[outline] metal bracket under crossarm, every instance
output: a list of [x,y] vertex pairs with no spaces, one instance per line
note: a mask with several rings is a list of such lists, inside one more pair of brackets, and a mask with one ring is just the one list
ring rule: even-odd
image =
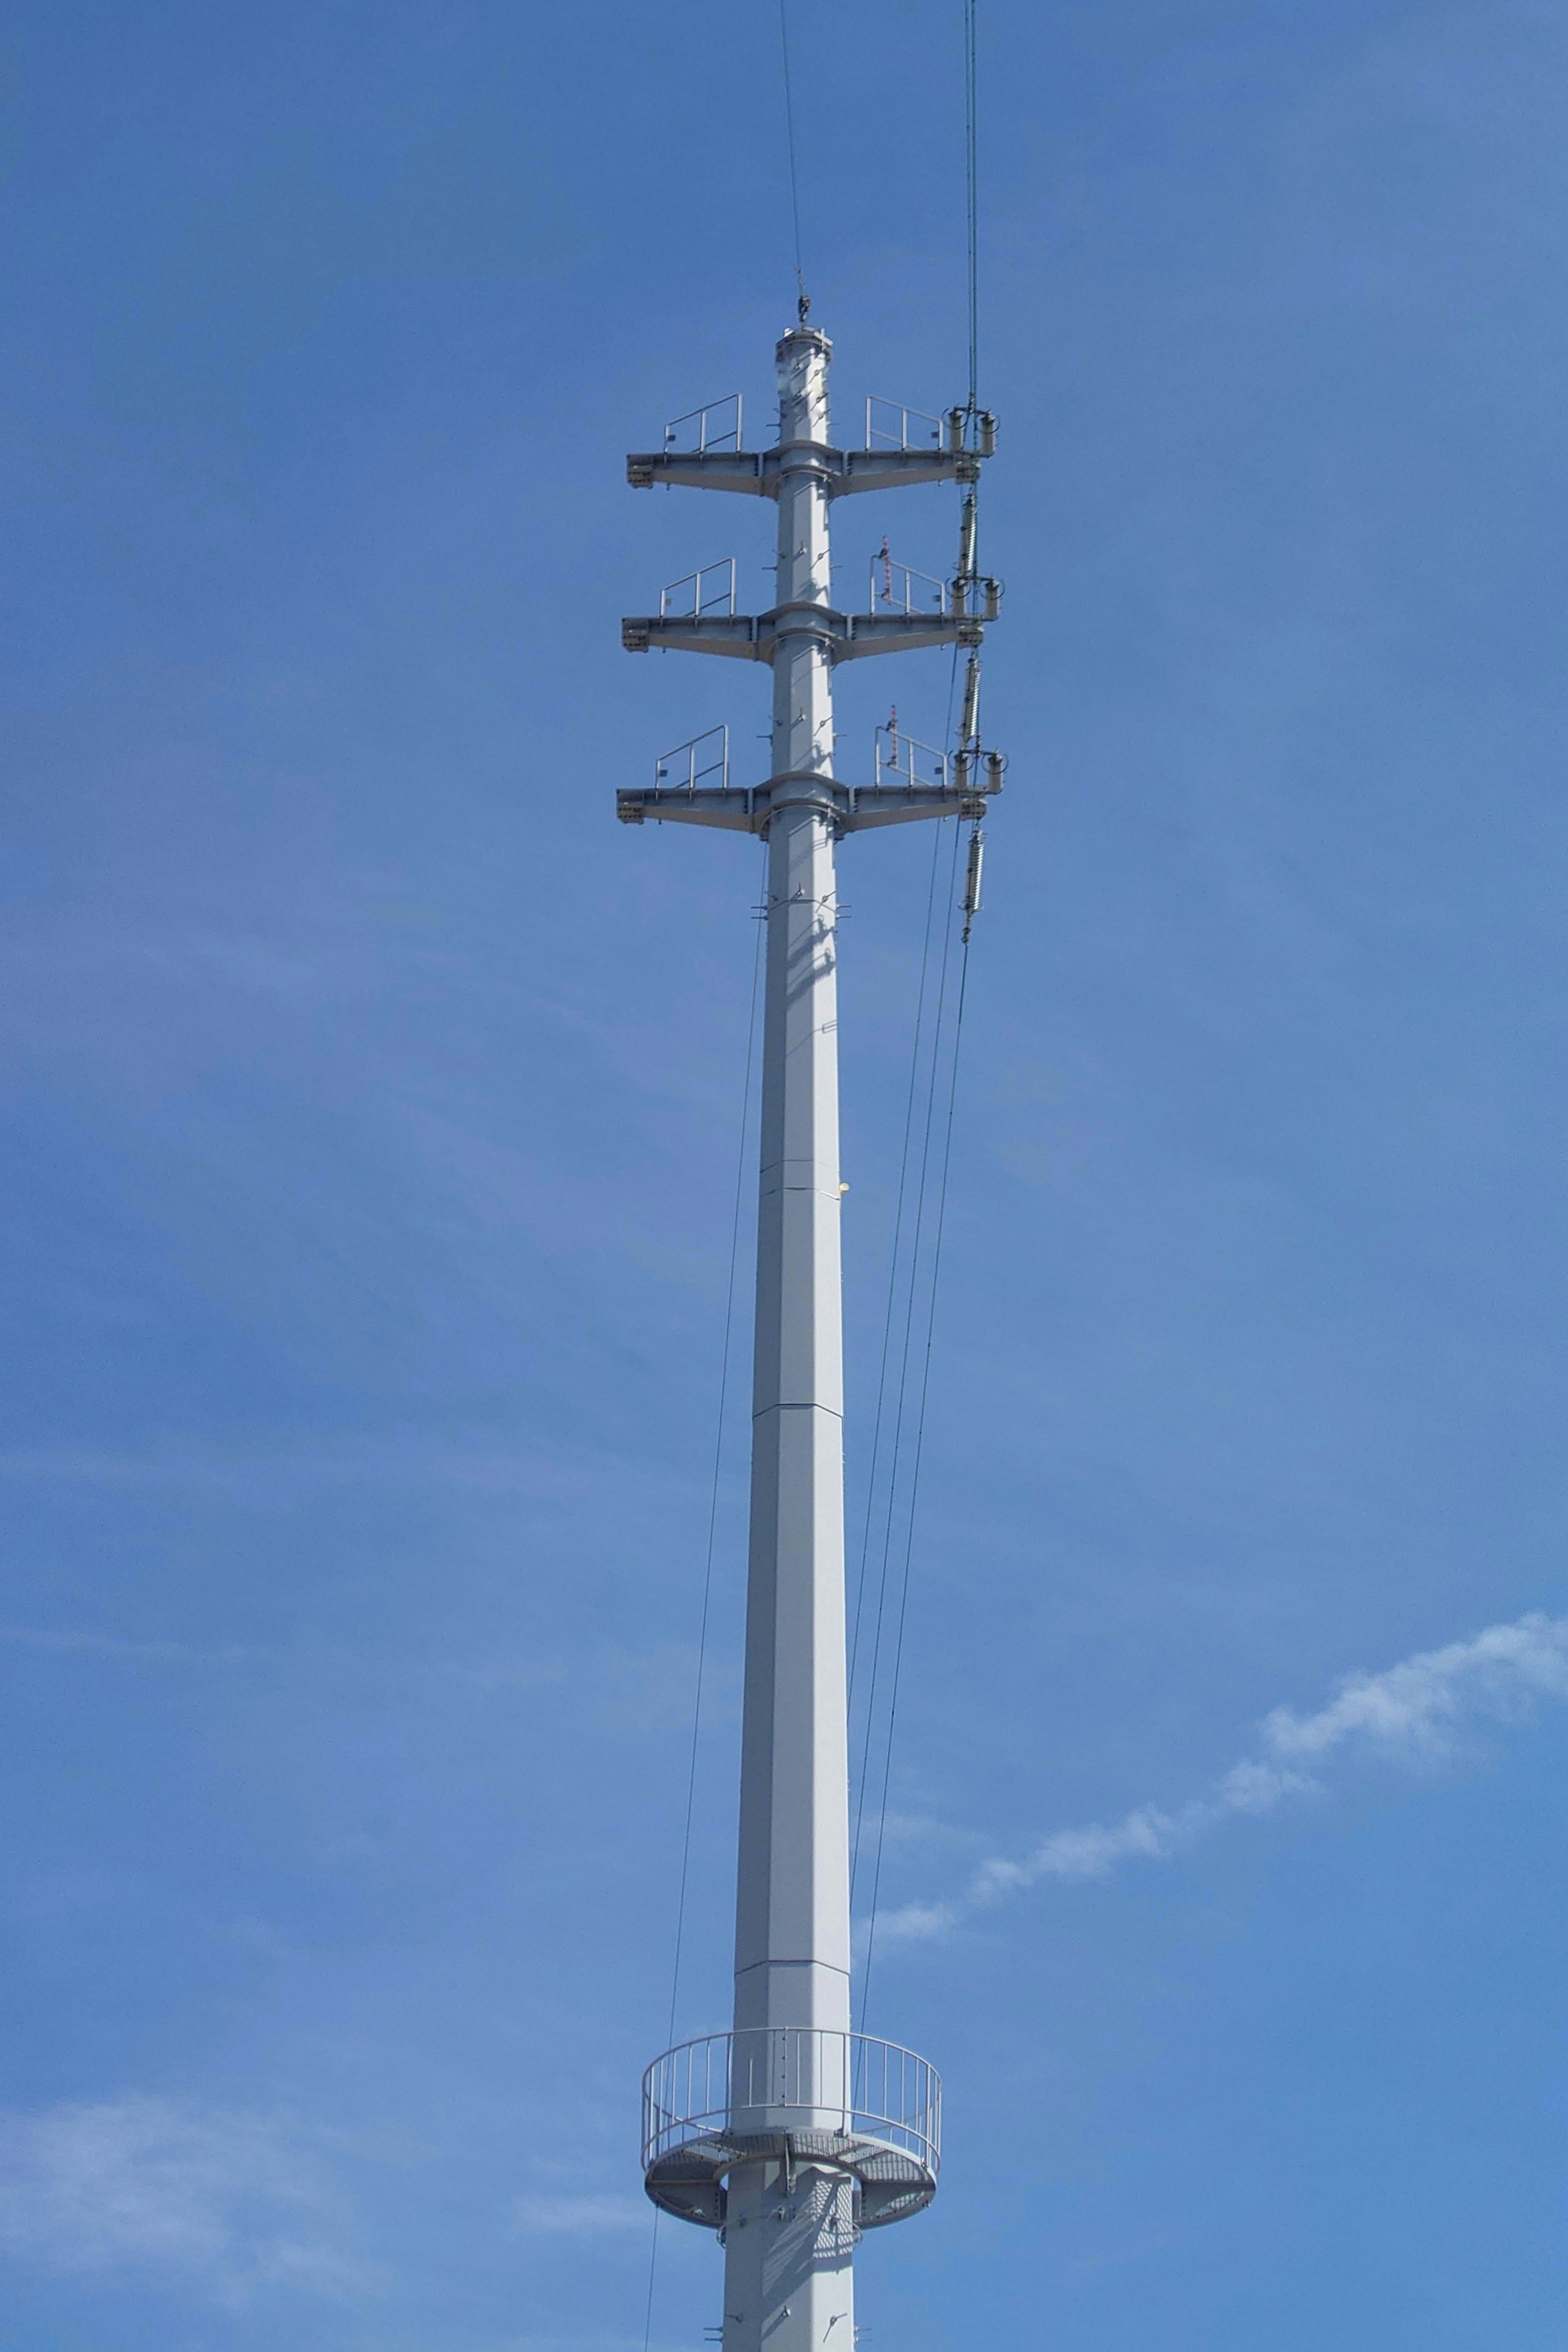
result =
[[952,479],[963,484],[978,481],[982,457],[973,450],[871,449],[841,451],[822,444],[791,444],[763,452],[718,451],[631,454],[626,460],[627,481],[635,488],[658,483],[777,498],[782,467],[814,471],[832,497]]
[[793,605],[753,616],[721,614],[624,617],[622,624],[622,647],[634,653],[651,649],[692,651],[771,663],[780,631],[809,632],[822,641],[832,664],[879,654],[954,645],[972,648],[982,643],[983,630],[979,616],[909,613],[840,614],[818,605]]

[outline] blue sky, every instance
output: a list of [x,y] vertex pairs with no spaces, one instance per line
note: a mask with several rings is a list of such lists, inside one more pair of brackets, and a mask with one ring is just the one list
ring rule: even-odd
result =
[[[638,2352],[648,2263],[636,2090],[664,2040],[756,897],[755,851],[613,820],[613,795],[670,742],[725,720],[739,762],[763,753],[758,680],[679,659],[631,661],[622,614],[696,562],[734,552],[744,603],[763,594],[766,519],[625,488],[622,454],[738,384],[763,415],[794,291],[773,8],[26,7],[11,19],[4,368],[6,1349],[0,2170],[6,2352]],[[1537,0],[982,0],[984,392],[1004,431],[986,480],[987,559],[1007,579],[985,681],[989,729],[1012,755],[976,935],[871,2026],[929,2053],[947,2080],[947,2168],[930,2216],[867,2245],[858,2290],[871,2352],[1556,2352],[1568,2327],[1564,2268],[1568,823],[1562,786],[1566,33]],[[935,408],[963,395],[962,81],[957,0],[792,1],[806,264],[847,438],[868,391]],[[856,842],[843,858],[850,1471],[863,1484],[931,842]],[[725,2018],[744,1461],[726,1454],[679,2029]],[[659,2248],[655,2352],[700,2345],[720,2264],[695,2231]],[[852,581],[885,530],[921,569],[943,568],[950,494],[844,516],[837,551]],[[912,656],[897,677],[900,714],[939,735],[946,665]],[[890,680],[846,681],[846,768],[868,758]]]

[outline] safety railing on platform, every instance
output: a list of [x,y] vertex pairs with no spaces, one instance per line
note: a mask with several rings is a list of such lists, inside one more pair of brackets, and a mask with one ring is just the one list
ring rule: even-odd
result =
[[866,404],[866,446],[868,449],[930,449],[941,445],[942,419],[879,395],[869,395]]
[[742,396],[738,393],[696,409],[665,425],[664,444],[666,454],[698,454],[726,449],[739,452],[742,446]]
[[664,2053],[647,2070],[643,2082],[643,2159],[645,2170],[672,2150],[696,2140],[806,2131],[881,2141],[915,2159],[934,2177],[940,2166],[942,2084],[934,2067],[910,2051],[869,2037],[829,2029],[758,2028],[704,2037]]
[[689,618],[715,614],[733,616],[735,609],[736,583],[736,562],[732,557],[703,566],[660,591],[659,617]]
[[938,578],[920,572],[892,558],[886,541],[871,561],[868,610],[872,614],[889,613],[944,615],[950,606],[949,584]]
[[875,730],[874,789],[949,789],[951,761],[946,754],[920,742],[900,729],[895,718]]
[[727,726],[718,726],[660,756],[656,764],[655,790],[723,790],[729,788],[729,748]]

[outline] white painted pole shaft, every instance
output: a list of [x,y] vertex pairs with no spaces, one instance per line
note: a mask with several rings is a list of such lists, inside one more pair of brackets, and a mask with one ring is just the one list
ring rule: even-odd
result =
[[[832,666],[815,614],[831,604],[827,490],[816,453],[828,446],[827,339],[803,327],[780,342],[781,446],[765,999],[752,1491],[737,1911],[735,2021],[739,2053],[763,2048],[760,2029],[796,2027],[847,2033],[850,2023],[842,1413],[842,1341],[834,816],[816,797],[811,779],[832,773]],[[770,2159],[736,2167],[729,2177],[723,2352],[853,2352],[851,2183],[831,2168]],[[842,2105],[790,2116],[795,2127],[840,2127]]]

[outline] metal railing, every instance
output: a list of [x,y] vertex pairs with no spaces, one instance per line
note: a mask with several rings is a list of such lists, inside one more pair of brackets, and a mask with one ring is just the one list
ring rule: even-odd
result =
[[866,448],[924,449],[940,446],[942,422],[937,417],[877,395],[869,395],[866,404]]
[[713,613],[732,616],[735,611],[736,562],[732,557],[705,565],[660,591],[659,617],[699,617]]
[[950,762],[948,755],[916,740],[898,727],[896,719],[875,729],[874,789],[910,790],[919,788],[950,789]]
[[742,446],[742,396],[738,393],[696,409],[665,425],[663,444],[667,454],[699,454],[728,448],[740,452]]
[[900,2047],[858,2034],[828,2029],[757,2028],[703,2037],[663,2053],[647,2070],[643,2081],[643,2160],[645,2171],[670,2151],[696,2140],[809,2131],[880,2141],[914,2158],[934,2177],[940,2166],[942,2082],[929,2062]]
[[868,611],[873,614],[883,612],[945,615],[950,602],[948,583],[933,576],[921,573],[890,557],[886,541],[880,551],[871,559]]
[[729,755],[728,729],[726,725],[714,728],[662,755],[656,763],[655,790],[724,790],[729,788]]

